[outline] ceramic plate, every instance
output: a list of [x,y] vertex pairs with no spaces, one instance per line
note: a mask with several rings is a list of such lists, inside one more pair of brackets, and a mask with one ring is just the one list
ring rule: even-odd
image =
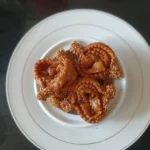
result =
[[[150,95],[150,72],[149,68],[150,60],[150,50],[148,45],[141,35],[132,27],[124,21],[110,14],[94,10],[82,10],[72,10],[56,14],[45,19],[32,28],[21,40],[15,50],[11,58],[8,69],[6,84],[7,100],[13,117],[16,123],[25,136],[35,145],[41,149],[46,150],[53,149],[57,150],[61,149],[64,150],[68,149],[75,150],[97,150],[101,149],[110,150],[110,149],[119,150],[125,149],[135,142],[144,132],[149,125],[150,115],[149,99]],[[75,40],[85,45],[97,41],[103,42],[110,46],[116,53],[118,62],[124,73],[124,78],[115,81],[115,85],[117,90],[117,94],[110,104],[108,114],[98,125],[91,125],[83,121],[78,115],[65,113],[51,106],[45,102],[41,102],[36,99],[36,94],[37,90],[33,75],[33,69],[36,61],[46,56],[53,57],[56,51],[61,48],[69,49],[70,44]]]

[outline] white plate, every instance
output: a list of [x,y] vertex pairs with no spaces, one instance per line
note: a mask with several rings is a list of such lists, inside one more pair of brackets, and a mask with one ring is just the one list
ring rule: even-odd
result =
[[[32,28],[22,39],[16,48],[13,54],[8,68],[6,84],[7,99],[13,118],[20,129],[29,140],[35,145],[41,149],[46,150],[53,149],[57,150],[61,149],[64,150],[68,149],[77,150],[89,150],[93,149],[96,150],[103,149],[108,150],[112,149],[117,150],[125,149],[135,142],[144,132],[149,125],[150,115],[150,107],[149,100],[150,94],[149,90],[150,86],[150,72],[149,68],[150,62],[150,50],[148,45],[140,34],[132,27],[121,19],[104,12],[93,10],[82,10],[73,10],[60,13],[47,18]],[[55,51],[62,47],[67,49],[73,40],[76,40],[84,44],[87,44],[94,41],[100,41],[110,45],[116,53],[118,61],[122,68],[124,73],[124,78],[116,81],[117,94],[110,106],[108,116],[97,125],[90,126],[86,123],[77,115],[63,113],[47,104],[37,101],[35,94],[36,92],[36,86],[34,85],[33,70],[34,65],[37,60],[45,56],[53,56]]]

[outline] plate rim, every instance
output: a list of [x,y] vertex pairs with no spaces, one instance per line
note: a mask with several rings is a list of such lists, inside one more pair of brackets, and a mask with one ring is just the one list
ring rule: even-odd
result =
[[[84,11],[89,12],[102,13],[106,15],[116,19],[118,20],[129,27],[130,28],[137,34],[147,47],[149,50],[150,52],[150,48],[147,42],[140,32],[136,30],[133,26],[123,19],[117,16],[107,12],[95,9],[70,9],[72,10],[67,10],[59,12],[49,16],[37,23],[33,26],[27,31],[26,32],[21,38],[14,49],[9,60],[9,61],[6,74],[5,87],[7,103],[13,119],[15,122],[15,123],[20,130],[27,139],[33,144],[37,147],[41,149],[45,150],[44,148],[39,145],[37,144],[39,143],[34,142],[34,140],[30,138],[22,128],[15,116],[13,111],[11,107],[9,95],[8,97],[8,77],[10,70],[13,58],[14,58],[16,53],[18,50],[18,48],[28,36],[29,35],[39,26],[43,23],[47,21],[48,21],[48,19],[54,18],[54,17],[64,13],[69,12],[67,13],[74,11],[78,12],[82,12]],[[149,119],[145,127],[137,137],[125,147],[121,150],[126,149],[136,142],[143,134],[149,126],[150,124],[150,119]]]

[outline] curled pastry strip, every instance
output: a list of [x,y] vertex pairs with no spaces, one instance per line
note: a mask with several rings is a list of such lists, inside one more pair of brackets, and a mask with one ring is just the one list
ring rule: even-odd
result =
[[42,59],[36,62],[35,66],[34,67],[34,75],[38,85],[42,87],[43,88],[45,88],[50,80],[51,80],[56,73],[56,70],[54,64],[51,59],[47,58],[43,58],[45,59]]
[[70,52],[67,52],[63,50],[59,51],[58,52],[56,58],[56,63],[57,61],[58,65],[56,68],[57,70],[59,66],[60,67],[59,70],[58,75],[62,75],[60,74],[64,73],[62,77],[61,78],[57,78],[55,79],[58,84],[58,82],[62,82],[64,83],[58,91],[57,89],[57,93],[62,94],[60,93],[65,93],[65,91],[69,91],[69,86],[76,80],[77,76],[76,70],[75,69],[75,65],[74,58]]
[[38,86],[39,94],[38,92],[37,97],[39,100],[43,100],[49,102],[51,105],[61,109],[62,110],[68,113],[74,111],[74,109],[70,103],[67,98],[68,98],[68,94],[70,86],[70,84],[66,85],[64,88],[60,89],[61,91],[55,93],[55,94],[50,91],[45,88],[43,88],[40,86]]
[[[40,60],[36,63],[34,70],[35,75],[35,79],[39,82],[37,82],[41,89],[38,94],[38,99],[42,100],[46,100],[47,97],[52,94],[59,93],[62,91],[64,92],[64,89],[68,89],[65,87],[67,87],[77,78],[77,74],[74,68],[74,64],[67,54],[61,55],[58,54],[57,58],[53,60],[47,59],[49,58]],[[40,80],[40,85],[39,83]]]
[[83,53],[78,57],[78,61],[77,65],[78,71],[82,76],[88,77],[92,77],[97,79],[118,78],[122,76],[122,74],[120,70],[116,65],[116,57],[114,51],[108,46],[103,43],[97,42],[98,43],[94,43],[90,44],[84,48]]
[[83,45],[80,44],[75,41],[71,44],[70,50],[76,57],[80,57],[78,56],[81,55],[84,49]]
[[116,90],[114,86],[112,85],[108,85],[104,86],[104,88],[105,93],[106,94],[102,95],[101,99],[102,97],[103,105],[103,113],[106,114],[108,110],[108,106],[111,99],[113,99],[116,93]]
[[56,60],[62,60],[67,58],[68,59],[72,60],[74,64],[74,62],[75,56],[69,51],[64,51],[66,50],[62,49],[58,51],[55,58],[53,59]]
[[109,71],[109,78],[111,79],[115,79],[119,78],[123,76],[123,74],[119,67],[115,65],[112,65]]
[[59,98],[54,95],[52,95],[48,97],[47,100],[51,105],[56,107],[59,108],[65,112],[70,113],[68,112],[72,112],[74,109],[67,99],[65,98]]
[[69,51],[65,51],[62,49],[63,50],[59,50],[57,53],[56,57],[54,59],[55,61],[58,60],[60,61],[66,59],[66,58],[72,61],[73,66],[76,71],[76,56],[72,53]]
[[115,93],[115,88],[111,85],[105,87],[100,85],[97,80],[90,78],[81,78],[77,80],[77,81],[73,86],[69,99],[71,103],[74,107],[77,112],[86,122],[91,123],[97,123],[106,115],[108,107],[109,101],[110,99],[114,97]]

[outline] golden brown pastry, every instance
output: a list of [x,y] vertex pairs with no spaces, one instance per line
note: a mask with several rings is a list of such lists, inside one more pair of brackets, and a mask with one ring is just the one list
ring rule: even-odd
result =
[[122,73],[118,66],[116,66],[116,57],[114,51],[108,46],[103,43],[97,42],[95,43],[90,44],[83,49],[85,50],[82,50],[78,57],[78,60],[77,67],[79,74],[83,76],[88,77],[99,79],[114,79],[122,77]]
[[72,90],[70,94],[69,99],[71,103],[74,107],[77,112],[86,122],[91,123],[97,123],[106,115],[108,107],[109,101],[114,97],[115,93],[115,89],[113,85],[104,86],[100,85],[98,81],[94,79],[90,78],[85,78],[85,77],[77,80],[72,87]]

